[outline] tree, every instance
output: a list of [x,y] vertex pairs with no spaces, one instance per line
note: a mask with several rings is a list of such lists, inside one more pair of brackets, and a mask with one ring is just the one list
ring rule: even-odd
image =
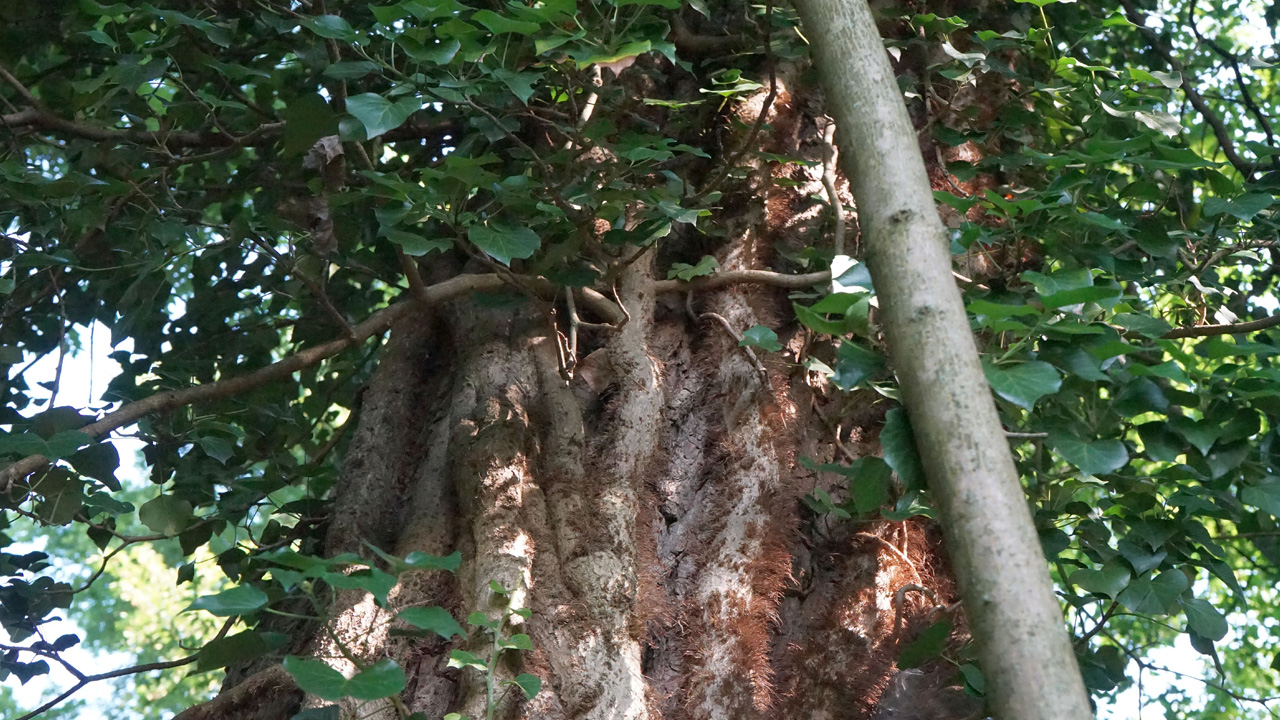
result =
[[[226,579],[224,590],[198,593],[191,611],[222,622],[197,652],[115,672],[227,672],[219,694],[181,717],[337,717],[332,701],[351,714],[548,718],[957,717],[981,715],[983,682],[928,497],[879,326],[884,317],[861,257],[863,243],[803,31],[789,6],[723,2],[201,2],[106,5],[88,0],[0,8],[6,244],[0,338],[6,363],[5,523],[94,542],[107,569],[135,547],[154,546],[180,584]],[[1229,633],[1226,613],[1265,617],[1275,574],[1279,482],[1272,473],[1274,317],[1265,313],[1274,238],[1271,56],[1249,55],[1238,26],[1265,12],[1034,3],[877,8],[957,259],[956,273],[1089,689],[1110,697],[1151,665],[1144,648],[1180,633],[1222,666],[1215,697],[1257,708],[1276,678],[1254,670],[1264,625]],[[4,548],[3,671],[23,681],[62,663],[79,636],[44,637],[40,627],[95,586],[68,582],[46,552]],[[69,407],[22,375],[31,355],[66,353],[95,322],[109,330],[122,371],[96,407]],[[122,487],[112,436],[142,439],[151,487]],[[1214,708],[1166,695],[1178,717],[1210,717]],[[77,667],[73,691],[99,677]]]

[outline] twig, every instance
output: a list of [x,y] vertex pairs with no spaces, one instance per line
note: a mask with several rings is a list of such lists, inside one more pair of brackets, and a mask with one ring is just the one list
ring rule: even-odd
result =
[[1175,339],[1213,336],[1248,333],[1266,329],[1280,325],[1280,312],[1262,319],[1231,324],[1202,325],[1177,328],[1160,337],[1160,339]]
[[827,271],[797,275],[761,270],[735,270],[715,273],[688,281],[678,280],[658,280],[653,283],[653,290],[659,293],[709,290],[732,285],[745,284],[757,284],[790,289],[799,289],[828,284],[831,280],[831,273]]
[[835,173],[836,161],[836,154],[835,137],[836,127],[834,121],[828,118],[823,133],[823,171],[822,180],[833,215],[835,225],[834,234],[834,255],[844,255],[844,250],[846,227],[843,208],[838,192]]
[[844,445],[840,436],[840,426],[832,423],[827,416],[815,398],[810,402],[815,412],[821,420],[833,434],[833,443],[850,462],[858,460],[857,456]]
[[1231,136],[1223,121],[1209,106],[1205,99],[1194,87],[1185,67],[1174,55],[1159,34],[1145,25],[1146,16],[1134,4],[1131,0],[1120,0],[1127,17],[1150,42],[1152,47],[1172,69],[1182,75],[1181,88],[1189,101],[1212,130],[1220,148],[1227,159],[1247,180],[1252,178],[1257,166],[1240,156],[1236,149]]
[[429,295],[418,268],[416,261],[405,253],[400,245],[395,245],[395,250],[411,291],[418,300],[427,303]]
[[[40,715],[59,704],[92,682],[159,670],[166,670],[194,663],[199,658],[199,652],[190,656],[178,660],[149,663],[93,675],[73,674],[78,675],[76,683],[69,689],[34,710],[15,719],[16,720],[30,720]],[[231,616],[223,625],[221,629],[214,639],[222,639],[227,633],[237,619]]]
[[713,312],[704,312],[699,317],[713,319],[719,323],[735,341],[744,352],[756,370],[763,385],[768,385],[768,375],[767,371],[750,346],[743,345],[744,339],[743,335],[736,330],[728,320],[721,315]]

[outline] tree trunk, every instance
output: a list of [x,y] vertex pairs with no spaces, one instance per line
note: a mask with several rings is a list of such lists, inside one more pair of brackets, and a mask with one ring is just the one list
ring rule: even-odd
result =
[[[823,382],[793,361],[807,337],[792,320],[784,289],[741,284],[685,295],[655,282],[655,258],[647,252],[619,280],[617,293],[629,317],[618,331],[584,330],[575,375],[566,382],[561,354],[546,315],[526,307],[483,307],[470,297],[398,320],[363,400],[323,554],[367,553],[365,542],[395,553],[463,554],[460,571],[408,573],[391,596],[390,606],[443,605],[460,618],[510,605],[533,611],[513,632],[528,633],[534,647],[520,666],[501,664],[499,680],[527,671],[543,679],[542,691],[530,702],[506,692],[494,717],[557,720],[976,717],[982,704],[954,686],[954,667],[940,662],[898,674],[896,655],[957,598],[931,522],[833,521],[810,512],[802,498],[819,487],[839,496],[845,478],[804,468],[801,458],[824,462],[877,453],[877,437],[887,402],[870,392],[840,406],[815,389]],[[720,218],[728,240],[715,252],[722,272],[775,267],[775,248],[829,242],[821,212],[799,212],[822,187],[823,143],[811,90],[799,85],[799,72],[779,72],[777,98],[764,109],[772,132],[761,139],[765,151],[820,161],[815,165],[763,163],[728,196]],[[311,640],[296,648],[351,672],[334,639],[362,662],[392,656],[409,671],[404,707],[435,719],[451,712],[485,718],[486,688],[480,672],[448,668],[449,649],[461,647],[483,654],[484,644],[395,635],[368,593],[344,590],[331,610],[333,636],[310,627]],[[735,334],[760,324],[779,328],[786,351],[761,357],[738,346]],[[225,703],[218,717],[289,717],[275,692],[270,705]],[[242,669],[229,674],[226,697],[252,672]],[[294,688],[291,710],[319,705]],[[882,695],[892,686],[894,705],[875,714]],[[766,98],[763,90],[743,111],[760,113]],[[373,710],[349,705],[350,717]],[[390,704],[373,716],[395,717]],[[964,637],[961,618],[952,648]]]

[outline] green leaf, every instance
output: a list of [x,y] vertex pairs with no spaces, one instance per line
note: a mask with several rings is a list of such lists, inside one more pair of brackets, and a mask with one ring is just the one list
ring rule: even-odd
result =
[[1064,460],[1080,469],[1084,473],[1095,476],[1112,472],[1126,465],[1129,460],[1128,452],[1123,443],[1115,439],[1088,441],[1060,432],[1050,434],[1047,440],[1048,445]]
[[344,694],[358,700],[374,700],[397,695],[405,689],[407,680],[404,670],[396,661],[389,658],[383,658],[358,673],[345,682]]
[[117,492],[123,489],[115,476],[115,471],[120,467],[120,458],[118,452],[111,442],[101,442],[80,450],[71,456],[69,460],[73,468],[82,475],[98,480],[111,490]]
[[1113,560],[1105,563],[1098,569],[1080,569],[1070,575],[1070,582],[1088,592],[1113,598],[1117,597],[1128,585],[1131,578],[1131,572],[1120,561]]
[[227,460],[234,454],[234,449],[230,442],[221,437],[215,436],[205,436],[198,438],[198,442],[206,454],[225,466]]
[[1061,386],[1061,375],[1055,368],[1047,363],[1039,361],[1031,361],[1004,368],[984,362],[983,367],[988,381],[994,391],[1001,397],[1027,410],[1032,410],[1037,400],[1042,397],[1057,392]]
[[1182,606],[1187,618],[1189,629],[1195,634],[1213,641],[1223,640],[1228,630],[1228,625],[1225,616],[1210,603],[1205,600],[1197,598],[1182,600]]
[[1116,599],[1122,605],[1133,612],[1148,614],[1167,614],[1175,604],[1179,595],[1189,587],[1189,582],[1184,574],[1178,569],[1162,573],[1154,579],[1136,578]]
[[471,667],[485,672],[488,668],[487,663],[482,658],[469,652],[455,649],[450,652],[450,658],[448,663],[448,667],[455,668],[460,668]]
[[746,347],[759,347],[770,352],[782,351],[783,347],[779,341],[777,334],[770,328],[760,325],[756,325],[746,330],[743,334],[743,339],[738,345]]
[[471,19],[483,25],[495,35],[507,33],[526,35],[538,32],[541,26],[536,23],[517,20],[501,16],[491,10],[483,9],[474,13]]
[[1194,420],[1185,416],[1170,417],[1168,424],[1169,428],[1187,440],[1203,454],[1207,454],[1222,433],[1222,427],[1216,423],[1206,420]]
[[507,639],[503,644],[505,648],[527,651],[531,651],[533,647],[531,639],[527,634],[516,634]]
[[251,585],[241,585],[213,595],[208,595],[197,598],[187,609],[192,610],[205,610],[214,615],[222,617],[250,614],[264,607],[268,603],[269,597],[260,589]]
[[414,569],[421,570],[443,570],[453,573],[459,567],[461,560],[461,554],[458,550],[447,556],[436,556],[418,551],[414,551],[407,555],[404,560],[405,564]]
[[196,667],[197,673],[225,667],[234,663],[255,659],[267,653],[271,648],[261,635],[254,631],[246,631],[211,641],[200,650],[197,657]]
[[918,667],[926,661],[941,655],[952,629],[952,623],[950,619],[944,618],[935,622],[920,634],[915,640],[905,647],[899,656],[897,663],[899,668],[906,669]]
[[319,36],[327,39],[354,40],[357,36],[351,25],[344,18],[334,15],[322,15],[322,16],[302,18],[300,23]]
[[885,360],[881,355],[854,342],[842,341],[837,351],[836,363],[831,380],[834,385],[843,390],[850,390],[878,373],[884,368]]
[[507,86],[509,90],[519,98],[526,105],[534,93],[534,86],[541,78],[541,74],[529,72],[516,72],[500,68],[492,71],[492,75],[497,78]]
[[171,495],[161,495],[141,505],[138,511],[139,521],[154,532],[166,535],[175,535],[188,527],[193,519],[193,509],[190,502],[175,497]]
[[540,691],[542,682],[538,676],[527,673],[522,673],[507,683],[513,684],[519,687],[525,696],[526,700],[532,700]]
[[1260,193],[1250,193],[1231,200],[1226,200],[1215,197],[1207,198],[1204,202],[1204,211],[1207,216],[1214,216],[1224,214],[1230,214],[1243,221],[1250,221],[1263,210],[1271,206],[1275,200],[1272,195]]
[[289,655],[284,658],[283,667],[294,679],[300,689],[307,693],[328,701],[336,701],[345,696],[347,679],[338,671],[320,660]]
[[332,64],[322,73],[327,77],[339,80],[352,80],[360,78],[372,73],[380,71],[380,66],[373,62],[360,60],[362,61],[340,61]]
[[905,409],[899,407],[889,410],[886,414],[885,423],[880,435],[880,441],[884,460],[899,477],[908,489],[924,488],[924,477],[912,430]]
[[433,251],[446,252],[453,246],[449,240],[428,238],[418,234],[391,228],[383,228],[380,234],[396,245],[400,246],[404,253],[412,257],[420,257]]
[[437,606],[429,607],[411,607],[400,611],[398,615],[401,620],[420,629],[433,631],[447,640],[455,635],[465,636],[465,631],[453,616],[444,608]]
[[1123,313],[1113,316],[1112,322],[1128,330],[1150,338],[1159,338],[1172,330],[1172,326],[1163,319],[1147,315],[1127,313]]
[[718,266],[718,262],[712,255],[704,255],[695,266],[684,263],[673,263],[667,275],[667,279],[678,279],[688,281],[696,277],[711,275]]
[[1240,498],[1243,503],[1259,508],[1275,517],[1280,518],[1280,478],[1274,477],[1268,477],[1254,484],[1244,486],[1241,491]]
[[407,96],[393,103],[376,93],[366,93],[347,98],[347,111],[362,123],[366,131],[366,139],[374,139],[402,125],[415,112],[421,108],[421,103],[416,96]]
[[526,259],[532,257],[542,245],[538,235],[530,228],[495,222],[491,226],[475,225],[468,230],[468,239],[480,249],[502,264],[509,267],[512,259]]

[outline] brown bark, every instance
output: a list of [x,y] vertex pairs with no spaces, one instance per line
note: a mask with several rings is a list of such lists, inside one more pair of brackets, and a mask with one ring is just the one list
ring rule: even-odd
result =
[[[826,282],[824,273],[778,282],[776,247],[831,243],[824,233],[822,165],[761,165],[724,199],[721,274],[680,288],[658,277],[652,253],[641,257],[620,281],[618,298],[628,319],[615,329],[583,328],[577,375],[568,383],[547,307],[480,308],[463,295],[434,306],[429,318],[407,313],[397,317],[347,453],[324,553],[366,552],[364,541],[401,554],[463,552],[459,573],[407,573],[392,595],[390,606],[443,605],[460,618],[477,609],[497,616],[496,580],[533,616],[512,631],[530,634],[535,650],[501,665],[501,678],[529,671],[543,678],[543,690],[531,703],[503,694],[497,717],[548,720],[691,720],[773,718],[872,718],[885,688],[910,686],[909,709],[960,692],[941,663],[894,679],[896,655],[954,596],[936,530],[927,522],[834,522],[808,511],[802,498],[818,486],[839,495],[844,478],[803,468],[800,457],[832,462],[838,454],[830,426],[812,409],[827,402],[821,383],[793,362],[807,338],[791,319],[786,290]],[[332,606],[334,632],[360,661],[393,656],[410,675],[403,706],[436,719],[451,711],[484,718],[484,690],[478,672],[446,668],[449,650],[467,643],[395,635],[366,594],[348,590]],[[811,90],[784,68],[768,119],[767,151],[820,161],[825,148]],[[884,405],[870,393],[824,414],[842,427],[844,449],[856,455],[875,454]],[[779,329],[787,351],[750,358],[712,314],[738,333],[759,323]],[[314,630],[303,650],[350,671],[331,638]],[[958,717],[973,710],[973,702],[953,704],[937,718]],[[744,126],[763,108],[745,102]],[[933,596],[901,592],[907,585],[926,587]],[[392,706],[359,710],[394,718]],[[764,283],[716,281],[717,276]]]

